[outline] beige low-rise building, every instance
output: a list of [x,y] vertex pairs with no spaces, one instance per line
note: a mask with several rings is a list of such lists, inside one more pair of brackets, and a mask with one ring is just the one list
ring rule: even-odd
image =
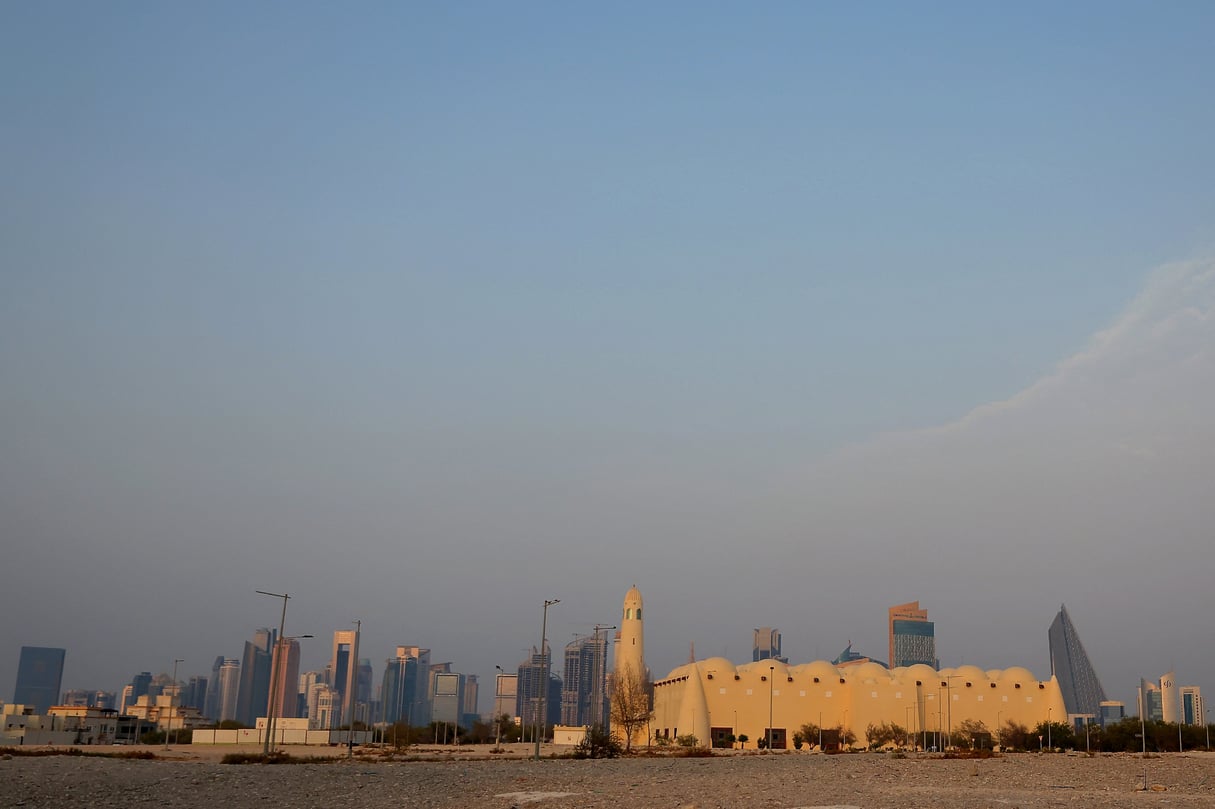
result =
[[[977,720],[993,733],[1010,720],[1031,728],[1044,721],[1065,721],[1066,713],[1060,689],[1053,677],[1043,682],[1023,667],[985,671],[972,665],[938,671],[924,665],[889,670],[874,662],[839,668],[824,660],[795,666],[769,660],[739,665],[719,656],[682,665],[654,684],[654,709],[650,735],[673,741],[680,736],[693,735],[701,745],[729,746],[728,737],[746,735],[753,745],[766,738],[771,727],[773,749],[790,747],[793,735],[805,724],[850,732],[863,747],[869,725],[897,724],[916,736],[916,746],[933,747],[949,743],[951,734],[964,720]],[[813,747],[817,739],[806,740]]]

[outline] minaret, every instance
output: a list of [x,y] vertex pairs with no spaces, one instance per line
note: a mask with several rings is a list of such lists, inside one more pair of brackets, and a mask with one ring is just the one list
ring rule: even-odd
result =
[[622,618],[620,626],[620,640],[616,650],[615,673],[617,682],[621,682],[627,670],[631,670],[637,682],[641,682],[645,679],[646,670],[644,662],[644,637],[642,617],[642,598],[639,589],[634,584],[624,598]]

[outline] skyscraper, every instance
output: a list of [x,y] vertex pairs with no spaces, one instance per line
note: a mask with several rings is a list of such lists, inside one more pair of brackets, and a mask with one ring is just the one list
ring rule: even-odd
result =
[[767,627],[753,629],[753,662],[771,659],[783,662],[788,662],[781,654],[781,634],[778,629]]
[[359,630],[339,630],[334,632],[333,651],[329,666],[331,679],[330,685],[341,695],[341,722],[345,724],[354,714],[354,709],[358,696],[358,656]]
[[387,660],[381,688],[382,720],[389,723],[405,722],[414,727],[429,724],[428,696],[426,692],[429,682],[430,650],[415,646],[396,646],[396,657]]
[[255,632],[253,640],[245,642],[243,659],[241,665],[236,720],[245,725],[253,726],[258,717],[264,716],[268,704],[271,673],[271,654],[278,630],[263,628]]
[[[529,659],[519,664],[517,675],[517,714],[526,727],[539,727],[540,704],[544,705],[544,724],[560,724],[560,686],[561,680],[551,673],[549,661],[551,647],[546,646],[543,654],[533,647]],[[548,672],[548,683],[546,688],[545,677]],[[553,687],[555,682],[557,690],[554,694]]]
[[[604,706],[606,691],[604,684],[605,675],[606,635],[590,635],[576,639],[565,646],[563,687],[561,695],[561,724],[570,726],[601,725],[606,723],[608,712]],[[596,709],[596,702],[600,703]]]
[[219,671],[219,678],[218,714],[214,719],[221,721],[236,720],[240,683],[240,661],[235,659],[225,659]]
[[275,658],[271,662],[274,682],[271,683],[271,691],[275,703],[273,707],[275,716],[279,718],[294,718],[298,715],[299,693],[299,674],[300,646],[296,638],[283,638],[275,646]]
[[1205,725],[1205,707],[1199,686],[1183,686],[1180,690],[1182,705],[1183,720],[1186,725]]
[[1049,644],[1052,674],[1057,678],[1067,711],[1069,715],[1088,715],[1096,717],[1101,716],[1101,704],[1107,698],[1065,607],[1063,605],[1049,628]]
[[66,650],[59,648],[22,646],[21,649],[13,703],[34,707],[36,714],[45,714],[50,707],[58,703],[59,699]]
[[211,670],[211,674],[208,679],[202,715],[215,722],[219,722],[221,699],[221,683],[220,672],[225,659],[222,655],[216,657]]
[[888,611],[889,646],[889,665],[891,669],[920,664],[927,665],[933,668],[939,668],[935,647],[935,624],[927,619],[927,610],[920,608],[918,600],[890,607]]

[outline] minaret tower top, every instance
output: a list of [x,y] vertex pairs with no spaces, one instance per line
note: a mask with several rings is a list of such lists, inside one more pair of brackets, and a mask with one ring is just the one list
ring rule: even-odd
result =
[[639,681],[643,679],[645,674],[644,657],[644,636],[642,614],[643,603],[641,594],[635,584],[627,593],[624,599],[620,631],[620,640],[617,652],[616,668],[617,676],[623,675],[626,668],[631,668],[634,676]]

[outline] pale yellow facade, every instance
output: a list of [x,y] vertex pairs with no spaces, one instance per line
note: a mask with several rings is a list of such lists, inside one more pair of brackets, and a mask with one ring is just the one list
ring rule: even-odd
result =
[[654,684],[654,711],[649,734],[654,738],[694,735],[702,746],[727,734],[749,736],[749,749],[768,733],[770,715],[775,748],[792,747],[792,736],[804,724],[849,730],[864,747],[869,724],[894,723],[917,735],[917,745],[940,745],[966,718],[980,721],[992,732],[1011,720],[1031,728],[1043,721],[1066,721],[1066,710],[1055,678],[1043,681],[1022,667],[985,671],[972,665],[938,671],[923,665],[888,670],[875,662],[839,668],[824,660],[794,666],[770,660],[736,665],[724,658],[711,658],[682,665]]

